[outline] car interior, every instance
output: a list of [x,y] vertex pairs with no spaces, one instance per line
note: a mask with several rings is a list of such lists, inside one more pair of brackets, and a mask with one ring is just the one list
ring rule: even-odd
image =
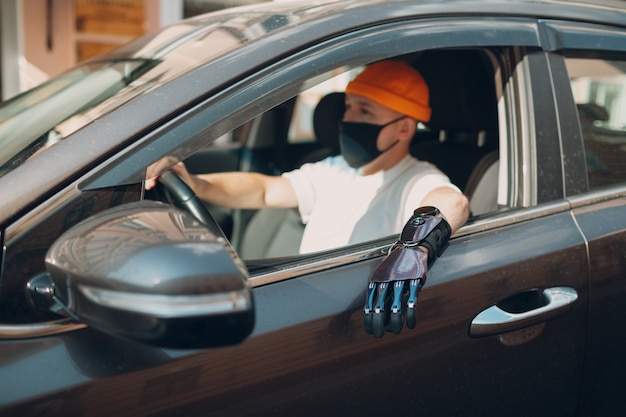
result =
[[[494,64],[490,53],[485,50],[435,50],[402,57],[421,72],[429,85],[432,114],[431,121],[417,130],[410,150],[416,158],[434,163],[469,197],[472,217],[497,210],[498,156],[498,119]],[[305,163],[318,161],[326,157],[339,154],[339,123],[344,113],[344,97],[342,92],[330,92],[320,99],[312,113],[313,139],[294,143],[289,141],[289,129],[294,117],[296,97],[251,120],[234,132],[231,139],[236,145],[221,147],[213,146],[195,154],[186,161],[187,168],[194,173],[206,172],[206,167],[213,167],[212,171],[238,170],[277,174],[294,169]],[[296,209],[232,210],[210,206],[212,213],[243,259],[261,259],[297,255],[300,240],[304,227]]]
[[600,190],[626,181],[626,167],[623,163],[625,150],[625,133],[624,102],[622,98],[625,84],[626,63],[620,59],[614,59],[610,55],[603,59],[599,57],[590,58],[575,52],[568,52],[565,61],[577,109],[585,153],[589,190]]

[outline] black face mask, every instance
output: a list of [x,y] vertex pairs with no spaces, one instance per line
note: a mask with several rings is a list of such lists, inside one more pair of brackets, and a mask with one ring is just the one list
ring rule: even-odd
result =
[[368,123],[340,122],[340,134],[339,138],[341,154],[347,162],[352,168],[358,168],[369,163],[383,153],[395,146],[399,141],[397,140],[388,147],[382,151],[379,151],[376,144],[379,135],[383,128],[404,118],[406,116],[402,116],[383,125],[377,125]]

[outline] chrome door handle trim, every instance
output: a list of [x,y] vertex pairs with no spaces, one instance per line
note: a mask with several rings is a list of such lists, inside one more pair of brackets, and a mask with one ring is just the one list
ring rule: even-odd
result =
[[24,324],[0,324],[0,340],[13,340],[48,336],[73,331],[84,328],[86,325],[82,323],[78,323],[68,318],[56,320],[40,323]]
[[573,288],[567,287],[556,287],[543,290],[543,295],[547,301],[547,305],[521,313],[514,313],[508,312],[495,305],[488,308],[477,315],[472,321],[470,326],[469,335],[473,337],[483,337],[518,330],[527,327],[546,321],[567,311],[578,298],[577,292]]

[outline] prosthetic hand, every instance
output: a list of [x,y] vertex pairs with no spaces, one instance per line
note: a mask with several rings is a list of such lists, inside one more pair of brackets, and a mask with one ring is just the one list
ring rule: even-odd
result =
[[405,316],[408,329],[416,326],[416,306],[419,293],[426,280],[426,274],[429,265],[441,255],[447,246],[451,233],[451,228],[438,209],[431,207],[422,207],[415,210],[413,215],[406,224],[401,232],[400,239],[390,248],[387,256],[370,277],[366,297],[364,312],[364,322],[366,331],[379,338],[383,336],[386,328],[397,334],[401,332]]

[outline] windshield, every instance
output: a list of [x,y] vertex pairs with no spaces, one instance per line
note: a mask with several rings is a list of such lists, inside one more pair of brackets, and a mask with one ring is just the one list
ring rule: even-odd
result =
[[0,108],[0,175],[4,174],[20,164],[41,150],[68,136],[76,130],[97,117],[97,113],[85,114],[81,117],[73,117],[96,106],[118,93],[157,63],[149,60],[128,60],[86,65],[77,68],[57,78],[51,80],[3,104]]
[[119,107],[134,97],[159,85],[199,65],[251,41],[283,27],[296,18],[273,13],[266,14],[258,11],[249,11],[245,13],[223,13],[185,21],[139,39],[103,57],[99,61],[82,65],[12,99],[0,104],[0,177],[94,120]]

